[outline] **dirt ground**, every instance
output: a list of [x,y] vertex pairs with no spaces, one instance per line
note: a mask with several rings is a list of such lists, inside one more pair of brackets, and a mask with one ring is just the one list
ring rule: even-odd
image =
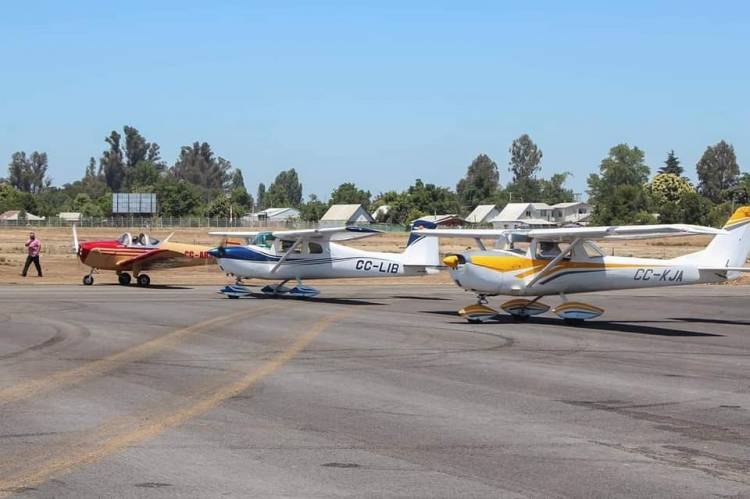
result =
[[[0,284],[64,284],[79,283],[89,269],[80,263],[74,254],[71,229],[61,228],[39,228],[35,230],[43,246],[41,260],[45,278],[38,279],[32,266],[28,278],[20,277],[26,253],[24,246],[29,229],[9,228],[0,228]],[[703,236],[641,241],[604,242],[599,245],[610,255],[643,257],[670,258],[699,250],[707,244],[710,238]],[[199,267],[150,272],[153,284],[177,285],[224,284],[232,281],[214,265]],[[352,246],[370,250],[399,252],[404,249],[408,237],[407,233],[387,233],[348,243]],[[382,283],[390,281],[401,284],[418,283],[426,284],[451,283],[450,277],[446,271],[435,275],[410,278],[382,278],[341,280],[342,283]],[[212,247],[218,244],[219,239],[208,234],[209,228],[176,229],[172,241],[200,244]],[[79,232],[79,239],[83,241],[118,237],[124,229],[81,228]],[[441,241],[441,253],[458,252],[475,246],[471,240],[450,239]],[[102,272],[95,277],[97,283],[117,283],[114,272]],[[170,234],[169,229],[151,232],[152,237],[162,239]],[[745,277],[740,282],[750,285],[750,277]],[[137,234],[139,229],[130,229]]]

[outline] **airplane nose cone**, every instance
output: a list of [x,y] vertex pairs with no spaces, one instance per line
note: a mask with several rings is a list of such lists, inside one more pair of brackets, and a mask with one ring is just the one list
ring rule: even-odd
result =
[[223,257],[225,252],[223,247],[219,247],[209,250],[208,253],[209,255],[215,258],[219,258]]
[[443,263],[450,268],[454,269],[458,266],[459,260],[457,256],[455,255],[448,255],[450,256],[446,256],[443,260]]

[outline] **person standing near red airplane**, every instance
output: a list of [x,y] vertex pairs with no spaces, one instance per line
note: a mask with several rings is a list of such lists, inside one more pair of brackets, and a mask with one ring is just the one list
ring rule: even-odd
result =
[[41,249],[41,242],[36,237],[34,232],[30,232],[28,241],[25,243],[28,253],[22,274],[23,277],[26,277],[29,266],[34,263],[36,269],[39,277],[42,277],[42,271],[39,257]]

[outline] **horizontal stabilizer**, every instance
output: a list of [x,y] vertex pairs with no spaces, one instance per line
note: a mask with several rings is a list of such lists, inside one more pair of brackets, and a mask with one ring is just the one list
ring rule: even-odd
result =
[[697,270],[703,271],[722,272],[750,272],[750,267],[717,267],[711,268],[701,267]]

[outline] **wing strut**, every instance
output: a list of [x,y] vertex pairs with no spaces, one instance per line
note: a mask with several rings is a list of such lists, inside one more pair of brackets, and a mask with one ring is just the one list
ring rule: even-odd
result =
[[580,240],[580,238],[577,238],[572,241],[568,247],[553,259],[528,283],[526,285],[527,289],[531,287],[543,277],[559,262],[564,258],[570,254],[571,254],[574,247]]
[[298,238],[288,250],[284,254],[274,267],[271,269],[271,273],[275,273],[278,269],[294,250],[303,242],[303,238]]

